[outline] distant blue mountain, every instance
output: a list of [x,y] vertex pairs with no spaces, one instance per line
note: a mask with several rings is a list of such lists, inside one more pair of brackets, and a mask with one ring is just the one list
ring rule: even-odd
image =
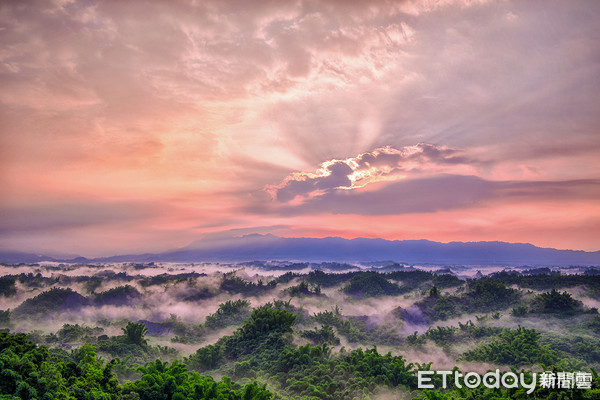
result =
[[159,254],[148,254],[140,256],[121,256],[104,259],[106,261],[135,261],[139,262],[158,261],[198,262],[203,261],[215,261],[236,262],[254,260],[278,260],[320,262],[325,261],[348,262],[364,262],[380,260],[392,260],[402,263],[458,264],[469,265],[521,265],[544,266],[581,265],[600,265],[600,251],[591,252],[542,248],[529,244],[498,242],[461,242],[441,243],[425,240],[392,241],[381,239],[358,238],[349,240],[337,237],[319,238],[284,238],[271,235],[250,234],[242,237],[211,239],[197,242],[180,249]]
[[[51,259],[56,261],[95,262],[236,262],[256,260],[275,260],[321,262],[327,261],[344,262],[365,262],[381,260],[393,260],[400,263],[416,264],[507,265],[554,266],[583,265],[600,265],[600,251],[590,252],[536,247],[530,244],[498,242],[458,242],[442,243],[425,240],[392,241],[381,239],[358,238],[349,240],[337,237],[319,238],[284,238],[271,235],[252,234],[240,237],[210,238],[196,242],[184,248],[157,254],[127,255],[90,259],[79,258],[68,260]],[[36,262],[52,258],[22,253],[12,253],[6,258],[0,252],[0,262]]]
[[0,262],[8,264],[29,263],[36,263],[42,261],[56,261],[55,258],[38,254],[21,252],[13,251],[2,251],[0,254]]
[[40,262],[44,261],[61,262],[70,262],[74,263],[81,262],[87,262],[91,260],[83,257],[74,256],[68,257],[50,256],[42,254],[34,253],[30,253],[14,251],[0,251],[0,263],[11,264],[15,264],[24,263],[31,264]]

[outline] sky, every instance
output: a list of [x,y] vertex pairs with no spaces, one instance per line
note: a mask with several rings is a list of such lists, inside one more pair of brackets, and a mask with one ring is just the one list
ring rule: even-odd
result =
[[0,7],[0,249],[93,256],[165,251],[218,235],[271,234],[286,237],[377,237],[391,240],[480,241],[524,242],[562,249],[600,250],[600,26],[599,1],[487,1],[483,0],[393,1],[294,1],[188,0],[132,2],[114,1],[1,1]]

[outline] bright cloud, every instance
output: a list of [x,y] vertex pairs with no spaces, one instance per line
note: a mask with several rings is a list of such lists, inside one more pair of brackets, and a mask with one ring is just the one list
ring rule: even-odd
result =
[[422,143],[412,146],[407,146],[402,149],[396,149],[389,147],[380,148],[345,160],[330,160],[322,163],[320,168],[315,173],[296,172],[288,176],[278,185],[268,185],[265,190],[275,199],[285,202],[300,197],[314,197],[323,194],[332,189],[339,189],[350,190],[364,187],[371,183],[396,181],[415,176],[424,176],[442,173],[450,173],[458,171],[474,171],[473,167],[467,164],[467,159],[459,154],[456,150],[445,147],[439,147],[429,144]]

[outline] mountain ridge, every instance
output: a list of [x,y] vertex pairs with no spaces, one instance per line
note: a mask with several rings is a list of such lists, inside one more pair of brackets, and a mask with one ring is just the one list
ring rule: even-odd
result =
[[498,241],[464,242],[456,241],[445,243],[424,239],[412,240],[391,240],[363,237],[348,239],[337,237],[313,238],[308,237],[290,238],[255,233],[237,237],[208,237],[181,248],[159,253],[131,254],[92,258],[77,257],[70,259],[62,259],[55,257],[48,257],[38,254],[15,252],[0,252],[0,262],[9,263],[50,261],[61,262],[236,262],[255,260],[276,260],[319,262],[329,261],[348,262],[365,262],[387,259],[409,264],[513,265],[550,266],[585,265],[600,265],[600,251],[566,250],[539,247],[529,243],[513,243]]

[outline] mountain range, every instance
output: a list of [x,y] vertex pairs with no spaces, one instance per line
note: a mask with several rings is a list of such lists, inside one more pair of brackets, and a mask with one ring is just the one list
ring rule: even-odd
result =
[[207,238],[178,249],[155,254],[133,254],[89,259],[80,257],[66,259],[28,253],[10,252],[0,252],[0,262],[13,264],[45,261],[80,262],[236,262],[258,260],[275,260],[317,262],[329,261],[342,262],[365,262],[383,260],[393,260],[399,263],[414,264],[485,265],[504,265],[557,266],[580,265],[600,265],[600,251],[591,252],[537,247],[531,244],[499,242],[458,242],[442,243],[426,240],[414,240],[394,241],[364,238],[346,239],[337,237],[317,238],[287,238],[270,235],[252,234],[238,237],[217,237]]

